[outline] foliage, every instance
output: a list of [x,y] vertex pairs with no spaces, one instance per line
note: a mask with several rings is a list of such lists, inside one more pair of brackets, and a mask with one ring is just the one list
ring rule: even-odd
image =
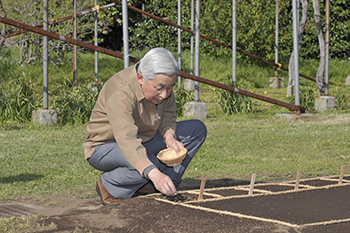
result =
[[[256,101],[249,97],[244,95],[229,91],[215,88],[211,89],[215,91],[217,98],[217,102],[221,107],[224,113],[228,114],[226,115],[231,115],[237,113],[249,113],[254,112],[254,111],[256,107]],[[249,87],[246,85],[239,85],[236,83],[232,81],[231,86],[247,90]]]
[[349,88],[342,86],[336,86],[334,91],[330,91],[330,96],[334,97],[336,100],[336,108],[339,110],[349,109],[350,108],[350,104],[349,97],[350,99],[349,92]]
[[57,118],[58,123],[65,124],[84,124],[88,122],[92,111],[98,96],[98,93],[101,86],[95,86],[93,90],[93,88],[84,86],[80,86],[76,89],[69,87],[73,86],[66,80],[66,84],[58,87],[59,93],[54,97],[52,101],[51,108],[56,110],[58,115]]
[[[350,0],[330,0],[330,6],[329,29],[329,54],[331,58],[348,59],[350,58],[350,8],[349,9]],[[304,34],[303,39],[303,46],[300,53],[304,58],[312,58],[314,59],[319,58],[319,45],[317,36],[317,32],[314,15],[313,4],[309,3],[308,10],[308,20],[306,25]],[[323,35],[325,35],[325,10],[326,0],[319,0],[320,6],[321,17],[321,21],[323,26]]]
[[177,116],[180,117],[184,116],[184,106],[185,104],[194,100],[194,91],[187,91],[185,90],[183,85],[178,86],[177,84],[174,88],[174,93],[176,101],[177,109]]
[[0,91],[0,122],[2,123],[6,121],[13,121],[26,122],[30,120],[32,116],[32,111],[38,109],[41,104],[42,97],[38,96],[34,91],[34,85],[29,78],[29,80],[24,78],[22,79],[14,79],[10,81],[5,85],[2,85]]
[[[316,96],[318,96],[317,92],[318,91],[313,88],[308,86],[301,86],[300,89],[299,97],[300,101],[300,106],[310,110],[315,110],[315,102]],[[289,100],[289,102],[294,104],[295,102],[295,94],[291,95],[293,96],[288,96]]]
[[[247,52],[272,61],[275,55],[275,8],[276,1],[258,1],[248,0],[237,2],[237,48]],[[173,52],[177,46],[177,29],[158,20],[129,9],[129,25],[130,47],[131,51],[155,47],[165,47]],[[232,2],[224,0],[201,1],[201,26],[200,33],[228,45],[232,45]],[[349,0],[330,0],[330,54],[331,58],[349,59],[350,55],[350,18]],[[122,48],[122,13],[120,4],[116,4],[116,6],[104,9],[98,14],[99,20],[98,26],[99,38],[99,44],[117,51]],[[286,64],[293,49],[292,3],[288,1],[279,1],[279,61]],[[31,25],[42,24],[42,2],[38,0],[29,0],[27,5],[18,0],[4,0],[4,6],[9,18]],[[177,2],[168,0],[129,0],[128,4],[138,8],[145,4],[145,11],[177,24]],[[315,59],[319,58],[319,46],[313,10],[313,4],[308,4],[308,19],[305,29],[300,57]],[[18,46],[22,49],[21,58],[29,62],[32,59],[41,59],[41,51],[42,37],[33,33],[26,33],[16,38]],[[92,42],[93,36],[93,26],[94,14],[87,14],[78,18],[78,39],[88,42]],[[72,14],[71,2],[67,0],[63,1],[55,1],[49,4],[49,20],[59,19]],[[201,53],[207,53],[216,57],[222,56],[231,57],[231,50],[205,39],[201,39]],[[191,1],[181,1],[181,25],[191,30]],[[51,24],[50,31],[67,36],[72,36],[72,21],[67,21]],[[66,43],[59,41],[50,40],[49,48],[55,50],[58,59],[62,61],[65,52],[71,50],[71,46]],[[92,1],[84,0],[77,1],[78,12],[91,9],[93,5]],[[182,32],[181,38],[183,50],[187,50],[190,46],[190,33]],[[262,63],[238,52],[237,58],[246,62],[253,62]],[[320,0],[321,21],[325,23],[325,0]],[[99,0],[101,6],[111,3],[107,0]]]
[[12,50],[6,47],[4,47],[0,55],[0,72],[1,70],[0,77],[0,83],[4,81],[10,80],[13,76],[13,72],[12,72],[18,64],[18,63],[17,59],[14,59],[14,57],[12,53]]
[[[273,60],[275,55],[275,5],[276,1],[248,1],[237,1],[237,48],[250,53],[269,60]],[[151,48],[156,46],[165,47],[173,51],[177,46],[177,28],[168,25],[145,15],[143,18],[132,18],[129,23],[130,31],[130,47],[133,49],[141,49],[147,47]],[[209,1],[201,1],[201,26],[200,33],[228,45],[232,45],[232,2],[224,0]],[[346,59],[350,57],[350,46],[345,46],[350,44],[349,21],[349,9],[345,6],[349,4],[349,0],[337,1],[331,0],[331,11],[330,30],[331,34],[330,43],[330,54],[332,58]],[[279,1],[279,57],[281,61],[287,63],[293,48],[292,2],[286,1]],[[308,4],[309,15],[303,39],[303,46],[301,52],[302,57],[315,59],[319,57],[318,41],[312,4]],[[177,24],[177,1],[163,1],[157,0],[149,1],[140,1],[134,0],[129,3],[137,7],[143,2],[146,4],[146,11],[157,16]],[[209,54],[216,57],[221,56],[231,57],[232,51],[205,39],[201,39],[201,52]],[[191,5],[190,1],[182,1],[182,16],[181,25],[190,29],[191,17],[190,18]],[[190,44],[190,34],[184,31],[181,38],[183,49],[188,49]],[[258,62],[242,54],[238,53],[237,58],[242,59],[248,62]],[[324,0],[320,1],[321,12],[324,12]],[[322,22],[324,22],[324,15],[322,15]]]
[[[23,1],[17,0],[3,0],[3,5],[7,13],[8,18],[25,24],[42,27],[43,19],[43,1],[37,0],[30,0],[23,4]],[[72,37],[73,33],[73,23],[72,19],[54,23],[52,23],[53,21],[73,15],[73,6],[72,1],[66,0],[60,1],[57,0],[53,1],[49,1],[48,9],[48,17],[49,23],[48,30],[51,32],[65,36]],[[42,35],[36,34],[32,32],[27,32],[11,38],[11,39],[15,40],[15,44],[21,49],[20,57],[22,61],[30,62],[33,60],[42,60],[42,41],[43,43]],[[93,29],[93,15],[85,15],[77,18],[76,28],[77,30],[77,39],[81,40],[92,41]],[[62,62],[65,52],[71,50],[72,46],[65,42],[56,40],[49,40],[49,51],[55,51],[58,60]],[[79,0],[77,3],[77,14],[85,10],[89,10],[93,7],[91,1],[87,0]],[[17,28],[9,27],[9,32],[20,30]]]
[[[71,88],[72,85],[67,82],[64,85],[58,86],[56,92],[55,90],[56,95],[49,98],[49,108],[56,110],[58,115],[57,118],[58,123],[63,124],[83,124],[88,122],[92,110],[98,95],[98,91],[92,91],[91,88],[83,86],[76,89]],[[39,109],[42,105],[43,98],[34,92],[34,85],[31,80],[21,79],[12,79],[5,88],[1,88],[2,91],[0,97],[0,122],[2,123],[11,121],[28,122],[32,119],[32,111]]]

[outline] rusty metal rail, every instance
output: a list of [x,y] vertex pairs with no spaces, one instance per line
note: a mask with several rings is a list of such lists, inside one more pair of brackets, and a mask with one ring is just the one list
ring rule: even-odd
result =
[[[93,51],[97,51],[108,55],[122,59],[125,58],[123,54],[110,50],[97,46],[84,42],[67,37],[57,34],[38,28],[31,26],[12,20],[6,18],[0,17],[0,22],[19,28],[46,36],[55,39],[70,43]],[[287,108],[291,111],[296,111],[297,114],[305,112],[305,110],[310,111],[300,106],[293,104],[287,103],[277,100],[263,96],[240,89],[235,87],[230,86],[206,79],[180,71],[179,75],[185,78],[187,78],[206,84],[244,95],[267,102]],[[141,59],[135,58],[130,56],[130,61],[134,63],[138,62]]]
[[[195,32],[185,27],[176,24],[164,19],[137,8],[130,5],[128,5],[128,8],[156,19],[160,21],[178,28],[183,30],[192,34],[195,34]],[[240,49],[236,49],[236,51],[263,62],[273,66],[277,69],[281,69],[287,71],[289,71],[289,69],[285,67],[281,66],[281,64],[276,64],[273,62],[267,60],[258,56],[244,51]],[[220,45],[230,49],[232,50],[232,46],[229,45],[204,35],[200,34],[200,37]],[[316,80],[303,74],[299,73],[299,76],[307,79],[311,81],[316,82]],[[115,0],[110,0],[113,2],[122,5],[122,2]]]

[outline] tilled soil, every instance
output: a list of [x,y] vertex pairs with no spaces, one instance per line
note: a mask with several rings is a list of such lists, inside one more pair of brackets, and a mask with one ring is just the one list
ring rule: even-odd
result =
[[[0,204],[0,216],[7,217],[17,211],[15,215],[38,214],[46,216],[45,223],[53,223],[51,228],[42,229],[43,232],[151,232],[225,232],[245,233],[249,232],[260,233],[312,233],[335,232],[344,233],[349,232],[350,226],[350,181],[338,186],[336,180],[332,181],[330,186],[328,179],[303,180],[299,190],[294,190],[293,182],[287,182],[276,184],[257,184],[254,189],[253,195],[247,195],[249,189],[247,185],[217,188],[209,188],[205,189],[203,201],[198,201],[199,190],[180,191],[176,197],[169,198],[159,194],[146,195],[120,201],[110,206],[102,206],[98,197],[87,199],[78,199],[70,197],[56,196],[47,199],[48,203],[54,200],[60,204],[54,206],[40,205],[34,205],[32,200],[24,200],[20,202]],[[41,232],[39,227],[36,232]]]

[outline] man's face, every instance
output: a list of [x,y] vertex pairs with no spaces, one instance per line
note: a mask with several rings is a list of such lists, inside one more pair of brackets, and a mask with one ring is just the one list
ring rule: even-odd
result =
[[150,102],[154,104],[159,104],[167,98],[169,97],[172,92],[173,88],[175,85],[176,79],[176,75],[170,76],[162,74],[156,74],[154,79],[153,80],[149,79],[147,83],[145,81],[142,74],[141,73],[137,73],[138,80],[139,84],[140,82],[141,88],[146,99]]

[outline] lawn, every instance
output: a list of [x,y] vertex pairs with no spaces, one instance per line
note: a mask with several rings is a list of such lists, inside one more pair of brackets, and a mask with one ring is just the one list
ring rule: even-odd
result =
[[[287,113],[289,109],[258,100],[253,100],[256,107],[252,113],[244,113],[225,115],[217,101],[217,90],[205,84],[200,84],[200,101],[207,103],[207,118],[203,120],[208,129],[207,139],[191,163],[183,178],[180,188],[185,188],[186,184],[194,182],[204,177],[208,179],[231,179],[238,182],[249,180],[254,172],[257,176],[257,181],[264,181],[294,179],[297,169],[302,169],[302,177],[308,177],[338,174],[342,165],[349,165],[350,125],[349,95],[349,87],[344,84],[346,75],[350,73],[350,68],[347,61],[331,61],[330,71],[332,75],[330,86],[331,93],[340,96],[344,110],[320,112],[309,118],[296,120],[285,117],[276,116],[277,113]],[[82,144],[85,138],[86,124],[74,123],[64,125],[46,126],[34,125],[30,121],[22,123],[11,121],[0,124],[0,201],[9,201],[18,199],[57,194],[72,194],[81,198],[95,196],[94,185],[100,172],[90,167],[84,159]],[[274,69],[270,67],[238,63],[237,68],[237,82],[242,84],[249,91],[285,102],[291,101],[286,95],[287,72],[280,72],[279,76],[285,78],[285,88],[277,89],[269,87],[269,79],[274,76]],[[6,74],[1,86],[5,92],[12,78],[19,78],[32,82],[37,93],[41,93],[42,71],[40,63],[18,65],[15,51],[6,49],[4,53],[7,58],[0,60],[0,66]],[[232,78],[230,59],[214,58],[202,54],[200,76],[214,81],[228,84]],[[70,62],[59,64],[50,63],[49,70],[50,78],[49,99],[52,99],[58,86],[72,90],[67,84],[67,79],[72,76]],[[79,64],[78,85],[86,86],[95,79],[88,73],[93,73],[93,53],[80,53],[78,60]],[[100,82],[104,82],[113,74],[123,68],[123,61],[100,54]],[[318,61],[301,60],[300,65],[300,72],[311,77],[317,70]],[[183,52],[183,72],[190,72],[189,52]],[[316,93],[315,84],[305,79],[300,79],[301,86],[311,88]],[[131,54],[136,57],[142,57],[144,52]],[[186,120],[186,117],[179,117],[178,120]],[[67,60],[71,59],[71,54],[67,54]]]
[[[251,174],[257,174],[257,181],[265,181],[295,179],[297,169],[302,169],[302,178],[309,177],[339,174],[341,165],[350,165],[350,111],[334,111],[318,113],[309,118],[296,120],[286,117],[262,114],[241,114],[230,116],[221,115],[208,118],[203,120],[208,129],[208,135],[206,141],[191,163],[183,178],[183,186],[202,178],[213,179],[232,179],[238,182],[249,181]],[[95,196],[94,188],[96,180],[100,172],[90,167],[84,159],[82,144],[85,137],[85,125],[49,126],[41,126],[29,124],[20,124],[16,125],[4,125],[0,127],[0,160],[1,164],[0,177],[0,201],[9,201],[18,199],[57,194],[70,194],[81,198]],[[187,120],[183,117],[178,120]]]

